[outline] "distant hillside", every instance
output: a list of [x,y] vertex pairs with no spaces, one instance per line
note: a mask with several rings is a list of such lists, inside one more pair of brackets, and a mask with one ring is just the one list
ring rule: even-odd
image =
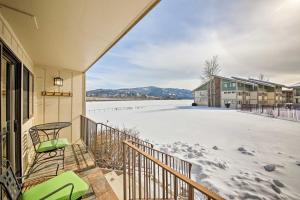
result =
[[99,89],[88,91],[87,92],[87,97],[111,98],[115,98],[118,99],[122,98],[127,99],[191,99],[193,98],[192,93],[192,91],[184,89],[172,88],[162,88],[151,86],[147,87],[132,88],[116,89]]

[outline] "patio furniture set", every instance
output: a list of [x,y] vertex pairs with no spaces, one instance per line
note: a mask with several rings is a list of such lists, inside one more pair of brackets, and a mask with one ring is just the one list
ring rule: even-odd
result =
[[[57,200],[63,200],[67,199],[72,200],[81,199],[84,194],[88,191],[89,185],[82,179],[72,171],[67,171],[58,175],[59,163],[53,163],[53,160],[62,160],[62,168],[64,168],[65,148],[70,144],[66,138],[59,138],[59,133],[61,129],[71,126],[71,122],[55,122],[51,123],[37,125],[30,128],[29,132],[35,152],[34,160],[26,175],[21,177],[16,177],[9,160],[4,160],[2,164],[2,173],[0,176],[0,183],[8,198],[14,200],[20,199],[25,200],[33,200],[37,199],[42,200],[46,199]],[[23,188],[22,179],[27,178],[37,172],[39,172],[50,167],[55,167],[55,174],[53,178],[47,180],[24,191],[22,191]],[[42,139],[40,132],[46,137],[46,139]],[[52,161],[52,164],[47,165],[47,161]]]

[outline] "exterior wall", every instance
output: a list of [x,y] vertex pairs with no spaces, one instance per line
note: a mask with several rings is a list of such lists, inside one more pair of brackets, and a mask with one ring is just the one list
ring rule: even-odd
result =
[[[73,126],[62,130],[60,136],[68,138],[70,142],[77,142],[80,137],[80,115],[85,113],[85,74],[81,72],[59,69],[48,67],[35,66],[31,59],[8,23],[0,13],[0,38],[22,63],[22,67],[24,65],[34,74],[34,112],[32,117],[26,122],[21,121],[22,147],[22,168],[24,173],[33,154],[33,149],[30,137],[28,133],[29,128],[36,124],[58,121],[71,121]],[[72,92],[73,96],[71,97],[47,97],[41,96],[41,91],[45,91],[55,91]],[[59,88],[53,85],[53,78],[58,75],[64,79],[64,86]],[[23,90],[21,90],[21,115],[23,115],[23,110],[22,105],[23,99]],[[21,120],[23,120],[23,116],[21,116]]]
[[236,81],[232,81],[224,79],[222,79],[221,84],[222,91],[221,94],[221,107],[225,107],[226,102],[227,103],[230,103],[230,108],[237,108],[237,91],[238,87]]
[[221,96],[222,101],[221,102],[221,107],[225,107],[225,103],[230,103],[230,107],[232,108],[236,108],[237,98],[236,92],[234,91],[222,91]]
[[[194,100],[197,105],[200,105],[214,107],[221,107],[221,79],[217,77],[215,77],[210,81],[209,81],[205,84],[195,90],[194,91]],[[210,86],[211,83],[211,88]]]
[[[61,121],[65,121],[72,122],[72,126],[67,128],[62,129],[60,132],[60,137],[65,137],[71,142],[77,142],[80,138],[80,115],[85,113],[85,100],[84,102],[85,86],[84,87],[85,80],[84,73],[80,72],[72,71],[59,68],[53,68],[37,66],[35,69],[35,92],[36,96],[35,113],[36,118],[35,123],[38,124],[54,122]],[[72,92],[72,97],[48,96],[41,96],[42,91],[53,92]],[[63,87],[54,86],[53,79],[58,76],[63,78]]]
[[300,88],[294,88],[293,91],[293,103],[299,105],[300,103]]
[[[1,14],[0,15],[0,37],[1,39],[5,44],[21,62],[23,67],[24,64],[34,75],[34,65],[31,59],[16,36],[9,24]],[[30,149],[30,145],[28,136],[28,129],[32,126],[34,125],[34,121],[35,117],[34,116],[27,121],[23,123],[23,109],[21,104],[21,122],[22,126],[21,127],[22,141],[21,146],[22,144],[22,165],[23,173],[25,169],[26,170],[28,163]],[[21,89],[21,102],[23,102],[23,92]],[[21,88],[23,88],[23,81],[21,81]]]
[[258,104],[258,92],[256,91],[250,91],[250,103],[251,105],[255,105]]
[[282,103],[284,104],[289,103],[293,103],[293,91],[282,91]]
[[213,99],[214,97],[214,102],[213,106],[216,107],[221,107],[221,79],[217,77],[215,77],[214,80],[214,94]]
[[258,102],[256,102],[260,105],[267,105],[268,98],[267,97],[267,92],[264,86],[263,85],[259,85],[258,88],[258,95],[257,93],[258,99],[257,98]]
[[208,106],[208,94],[207,90],[197,90],[199,91],[194,91],[194,101],[197,105]]
[[265,93],[267,94],[267,105],[274,105],[275,103],[275,92],[269,92]]

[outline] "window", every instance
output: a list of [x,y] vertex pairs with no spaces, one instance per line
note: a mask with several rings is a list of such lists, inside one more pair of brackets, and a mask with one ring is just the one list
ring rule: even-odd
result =
[[227,88],[227,83],[224,83],[224,88]]
[[236,87],[236,83],[232,83],[232,87]]
[[25,122],[33,116],[33,100],[34,90],[33,83],[34,81],[32,73],[24,66],[23,69],[23,122]]

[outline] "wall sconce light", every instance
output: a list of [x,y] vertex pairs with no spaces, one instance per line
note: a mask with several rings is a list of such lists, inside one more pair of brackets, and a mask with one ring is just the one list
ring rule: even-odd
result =
[[54,80],[54,85],[57,86],[63,86],[63,79],[60,77],[55,77]]

